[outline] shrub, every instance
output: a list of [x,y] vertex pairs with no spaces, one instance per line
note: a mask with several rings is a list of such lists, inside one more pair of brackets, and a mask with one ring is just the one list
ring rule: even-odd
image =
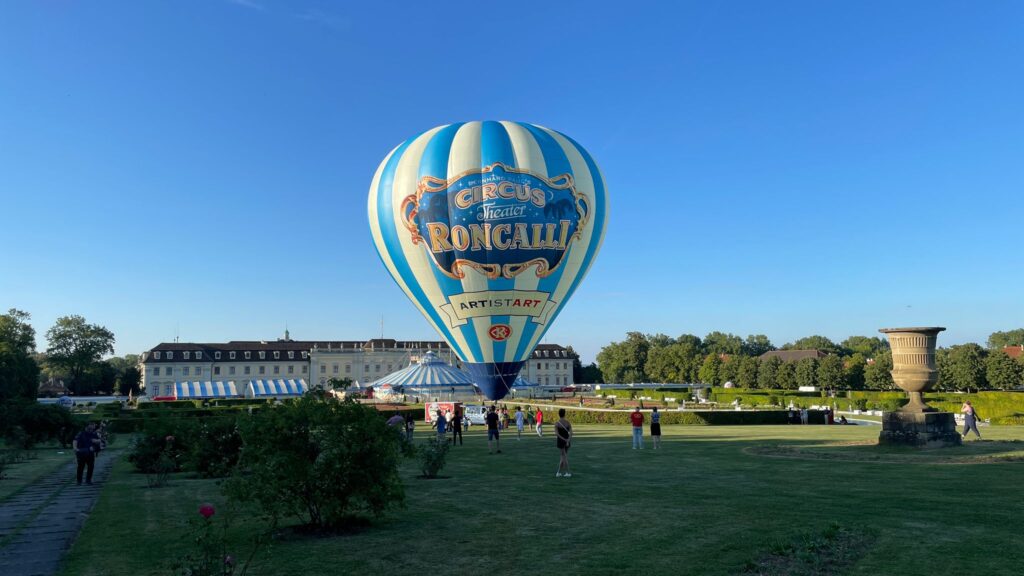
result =
[[447,441],[439,441],[437,437],[432,437],[428,441],[421,444],[418,450],[420,458],[421,470],[424,477],[431,478],[435,478],[440,470],[444,467],[447,455],[450,447]]
[[142,434],[135,437],[129,448],[128,459],[138,471],[148,474],[163,472],[167,473],[180,471],[187,458],[188,450],[194,431],[192,425],[183,421],[157,420],[147,424]]
[[228,495],[231,500],[256,503],[264,513],[275,520],[291,515],[316,528],[336,526],[344,522],[348,516],[365,512],[378,516],[390,507],[404,502],[404,491],[398,472],[400,453],[399,435],[387,427],[385,421],[375,409],[349,400],[342,401],[304,397],[296,401],[258,411],[251,416],[239,418],[239,427],[243,445],[238,473],[227,484]]
[[207,418],[198,424],[194,440],[190,443],[189,460],[190,466],[202,477],[206,478],[223,477],[228,476],[237,464],[241,451],[242,441],[234,418]]

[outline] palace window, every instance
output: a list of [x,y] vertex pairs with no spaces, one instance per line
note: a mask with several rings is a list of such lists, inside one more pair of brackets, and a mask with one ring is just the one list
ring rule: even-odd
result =
[[157,351],[153,353],[154,359],[158,359],[157,360],[161,359],[161,352],[159,351]]
[[251,354],[249,351],[245,351],[244,354],[244,358],[248,360],[249,359],[251,358]]
[[165,370],[165,375],[167,376],[171,376],[172,374],[172,367],[167,366]]
[[280,352],[278,351],[274,351],[273,355],[275,360],[280,358]]
[[294,351],[289,351],[288,354],[288,359],[293,359],[294,357]]
[[229,354],[229,359],[233,360],[236,359],[236,352],[234,351],[230,351]]
[[302,351],[301,354],[302,359],[307,359],[308,355],[308,352]]
[[302,374],[307,374],[307,368],[309,368],[305,365],[303,365],[302,368]]
[[339,364],[336,363],[332,365],[332,373],[334,374],[338,374],[339,372]]
[[186,360],[190,359],[190,352],[188,351],[184,351],[183,354],[183,358]]
[[159,376],[160,372],[160,367],[154,367],[153,370],[153,375],[155,376]]
[[231,366],[229,366],[229,375],[235,375],[236,371],[236,367],[233,365]]
[[263,375],[266,373],[265,366],[261,365],[260,367],[259,365],[259,374]]
[[221,352],[218,351],[214,353],[214,356],[215,360],[220,360],[221,358]]
[[320,372],[321,374],[325,374],[326,372],[326,368],[327,368],[326,364],[320,364]]
[[167,354],[167,359],[169,360],[173,359],[173,351],[168,351]]
[[202,352],[200,351],[196,351],[195,356],[195,357],[197,360],[201,360],[202,358]]
[[294,372],[294,365],[288,365],[288,368],[287,373],[289,374],[293,374]]
[[202,367],[196,367],[195,370],[195,375],[199,376],[202,375],[203,371]]
[[186,366],[182,368],[182,374],[186,376],[190,375],[189,374],[189,370],[190,370],[188,366]]
[[346,364],[345,367],[345,372],[346,374],[350,374],[351,372],[351,364]]
[[244,374],[246,375],[250,375],[251,373],[251,367],[249,366],[245,366],[244,369]]
[[273,368],[273,373],[276,375],[280,374],[280,365],[274,365]]
[[258,352],[259,358],[261,360],[265,359],[265,351],[260,351]]

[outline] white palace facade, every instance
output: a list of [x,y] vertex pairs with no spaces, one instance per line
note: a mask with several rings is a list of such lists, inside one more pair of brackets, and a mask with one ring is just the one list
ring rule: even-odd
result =
[[[447,343],[440,341],[400,341],[392,339],[374,339],[363,341],[299,341],[290,339],[286,331],[285,338],[272,341],[232,341],[225,343],[163,343],[143,353],[140,358],[143,391],[151,397],[169,395],[176,382],[199,381],[233,381],[240,384],[253,380],[302,379],[311,387],[327,385],[330,379],[346,379],[366,385],[418,361],[429,350],[452,365],[460,366],[460,362]],[[533,383],[548,386],[567,386],[573,384],[573,364],[577,357],[571,350],[556,344],[539,344],[520,375]]]

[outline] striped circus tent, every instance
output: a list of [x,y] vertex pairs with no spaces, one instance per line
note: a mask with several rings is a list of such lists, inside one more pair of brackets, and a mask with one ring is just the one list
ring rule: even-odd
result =
[[222,381],[177,381],[174,390],[177,399],[231,398],[236,398],[241,396],[236,387],[233,381],[226,382]]
[[433,352],[426,352],[419,362],[408,367],[388,375],[374,382],[372,386],[376,388],[388,385],[394,390],[401,389],[407,391],[425,391],[449,388],[464,389],[468,387],[476,389],[473,379],[469,374],[446,363]]
[[300,379],[274,379],[272,380],[250,380],[247,386],[246,392],[246,396],[251,398],[282,397],[295,397],[303,395],[308,390],[308,386],[304,380]]

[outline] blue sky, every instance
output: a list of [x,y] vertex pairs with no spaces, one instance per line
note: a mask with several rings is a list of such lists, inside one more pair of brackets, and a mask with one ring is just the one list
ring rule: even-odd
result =
[[542,124],[570,135],[594,154],[607,180],[612,209],[605,244],[588,278],[549,331],[547,341],[573,345],[589,362],[601,346],[631,331],[705,334],[712,330],[767,334],[777,344],[817,332],[837,340],[894,325],[945,325],[942,344],[984,340],[991,331],[1024,327],[1024,33],[1024,4],[1017,2],[515,2],[287,2],[276,0],[197,0],[176,2],[0,2],[0,307],[29,310],[40,337],[59,315],[77,313],[116,332],[118,354],[138,352],[179,335],[185,341],[275,338],[287,322],[294,339],[364,339],[380,334],[401,339],[434,339],[436,334],[391,280],[374,251],[365,217],[368,184],[379,162],[398,142],[433,126],[463,120],[506,119]]

